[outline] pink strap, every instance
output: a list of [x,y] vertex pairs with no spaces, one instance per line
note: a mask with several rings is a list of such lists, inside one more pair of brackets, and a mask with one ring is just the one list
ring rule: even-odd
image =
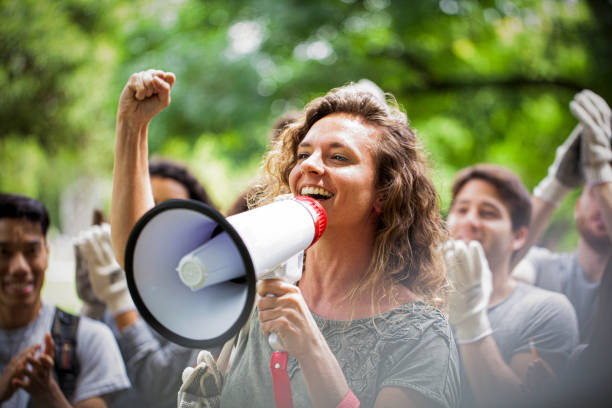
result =
[[288,360],[288,353],[284,352],[276,351],[272,353],[270,361],[270,368],[272,377],[275,402],[277,408],[293,408],[293,403],[292,399],[291,386],[287,371],[286,369]]
[[347,393],[343,399],[337,406],[336,408],[359,408],[360,406],[360,402],[356,396],[354,394],[350,388],[349,389]]

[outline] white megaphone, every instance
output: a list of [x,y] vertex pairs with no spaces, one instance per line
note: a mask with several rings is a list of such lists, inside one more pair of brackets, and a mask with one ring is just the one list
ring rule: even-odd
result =
[[[325,212],[321,205],[309,196],[288,197],[249,211],[226,218],[210,206],[191,200],[168,200],[148,211],[134,226],[127,243],[125,259],[125,270],[129,291],[138,310],[147,323],[163,336],[176,343],[188,347],[204,349],[221,344],[237,333],[246,322],[254,305],[256,280],[267,277],[280,277],[290,281],[297,281],[301,275],[301,263],[303,251],[315,242],[325,230],[327,220]],[[274,348],[274,339],[269,340]]]

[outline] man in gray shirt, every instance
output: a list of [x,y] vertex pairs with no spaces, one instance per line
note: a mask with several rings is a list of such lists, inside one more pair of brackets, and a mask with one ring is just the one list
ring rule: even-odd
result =
[[524,244],[531,211],[530,196],[520,179],[507,169],[495,165],[479,164],[460,171],[455,178],[452,190],[452,200],[448,218],[448,226],[453,239],[444,247],[449,276],[454,288],[449,300],[449,319],[454,326],[469,387],[465,391],[463,406],[490,406],[511,405],[523,396],[523,384],[529,366],[536,359],[540,359],[555,372],[560,372],[578,341],[577,325],[574,310],[565,296],[517,282],[510,275],[512,254]]
[[604,100],[592,92],[586,90],[576,95],[570,106],[573,114],[580,122],[564,144],[558,148],[554,163],[550,166],[548,174],[534,190],[532,201],[534,211],[526,244],[515,258],[515,262],[536,242],[548,225],[551,215],[571,188],[578,188],[586,182],[575,206],[574,217],[580,237],[576,251],[570,254],[558,254],[539,248],[532,249],[512,273],[517,277],[542,288],[565,294],[575,308],[579,324],[581,343],[588,340],[600,282],[607,262],[612,254],[612,176],[610,138],[612,133],[610,129],[611,111]]
[[55,367],[56,361],[66,361],[70,359],[68,342],[61,350],[61,360],[55,360],[54,341],[50,334],[55,308],[42,302],[40,294],[48,262],[48,249],[46,235],[49,224],[48,212],[41,202],[24,196],[0,193],[0,406],[8,408],[25,408],[29,406],[62,408],[74,406],[81,408],[91,407],[104,408],[117,392],[129,388],[129,383],[117,345],[110,330],[101,323],[82,316],[76,329],[76,357],[79,369],[72,372],[74,389],[60,388],[61,380]]

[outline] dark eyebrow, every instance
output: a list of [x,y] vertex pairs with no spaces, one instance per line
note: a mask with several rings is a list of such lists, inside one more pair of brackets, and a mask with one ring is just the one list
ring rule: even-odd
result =
[[[481,203],[481,206],[493,209],[499,212],[501,210],[500,209],[496,204],[486,201],[485,201]],[[463,200],[459,200],[453,205],[469,204],[471,201],[467,199],[461,199]]]
[[[330,146],[332,148],[343,148],[348,147],[344,144],[339,142],[333,142],[335,143],[331,143]],[[298,147],[312,147],[312,144],[308,142],[303,142],[299,144]]]
[[[33,246],[40,246],[41,244],[42,243],[38,240],[29,240],[24,243],[24,245]],[[0,246],[8,246],[12,245],[12,242],[10,241],[0,241]]]
[[484,202],[483,204],[482,202],[482,206],[488,208],[493,209],[498,212],[500,212],[500,208],[496,205],[488,202]]

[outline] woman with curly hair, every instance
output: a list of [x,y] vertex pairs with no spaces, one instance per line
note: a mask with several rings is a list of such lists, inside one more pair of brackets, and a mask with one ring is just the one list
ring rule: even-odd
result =
[[[448,321],[441,311],[445,304],[447,284],[443,260],[438,249],[445,235],[436,192],[430,179],[422,148],[402,112],[361,88],[351,85],[333,90],[308,104],[300,118],[286,127],[265,158],[263,186],[251,201],[256,205],[268,203],[277,195],[287,193],[310,196],[318,201],[327,212],[327,229],[321,238],[306,251],[303,275],[297,285],[274,279],[261,281],[258,286],[259,301],[248,330],[237,345],[221,396],[221,406],[244,406],[267,407],[275,405],[269,362],[272,352],[267,340],[269,333],[277,333],[289,355],[287,366],[294,406],[433,407],[456,407],[459,399],[459,360]],[[137,158],[145,156],[146,127],[151,118],[168,105],[174,74],[150,70],[132,76],[123,91],[118,114],[115,172],[115,196],[124,198],[114,209],[112,220],[121,226],[112,232],[117,253],[122,253],[131,226],[150,206],[150,199],[137,186],[143,184],[143,164]]]

